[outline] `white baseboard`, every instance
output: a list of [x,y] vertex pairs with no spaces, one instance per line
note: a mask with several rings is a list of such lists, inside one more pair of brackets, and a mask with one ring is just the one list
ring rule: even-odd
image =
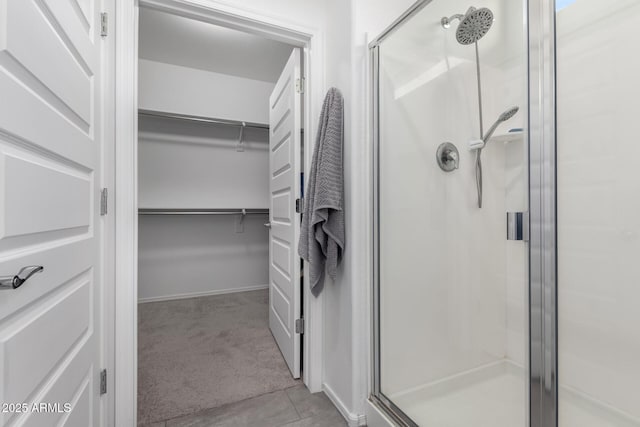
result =
[[193,298],[207,296],[220,295],[241,292],[245,292],[266,289],[270,286],[267,284],[265,285],[259,285],[217,290],[189,293],[169,295],[159,296],[155,297],[139,298],[137,303],[143,303],[164,301],[173,300]]
[[363,414],[355,414],[350,412],[346,406],[333,390],[325,382],[323,385],[323,391],[336,407],[348,423],[349,427],[355,427],[366,426],[366,416]]

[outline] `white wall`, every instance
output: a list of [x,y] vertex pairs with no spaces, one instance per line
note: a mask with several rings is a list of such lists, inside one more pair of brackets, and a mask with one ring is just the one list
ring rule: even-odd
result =
[[228,5],[254,14],[262,20],[266,17],[276,18],[279,21],[290,23],[294,27],[301,25],[305,27],[316,29],[322,29],[325,24],[326,1],[322,0],[270,0],[268,3],[263,0],[209,0],[218,5]]
[[325,52],[326,70],[326,88],[334,86],[341,90],[345,100],[344,110],[345,114],[344,125],[345,133],[344,147],[345,177],[346,247],[342,264],[338,272],[337,280],[333,282],[327,278],[323,289],[324,307],[324,370],[323,385],[326,391],[334,400],[338,399],[354,418],[358,413],[354,397],[354,381],[362,381],[364,378],[355,378],[353,332],[354,324],[353,283],[351,274],[354,264],[354,251],[357,251],[357,242],[353,240],[354,213],[353,194],[353,182],[350,175],[353,157],[352,140],[350,130],[352,126],[351,108],[353,101],[351,90],[351,59],[350,44],[352,17],[350,2],[331,0],[326,3],[326,15],[330,18],[327,23]]
[[142,59],[164,63],[267,82],[276,82],[293,49],[291,45],[242,31],[156,10],[142,6],[140,10],[140,23],[139,52]]
[[268,100],[275,84],[262,81],[243,78],[169,64],[141,59],[139,63],[139,109],[154,110],[176,113],[260,123],[268,123]]
[[228,208],[269,209],[268,166],[268,130],[246,128],[243,135],[244,152],[237,152],[238,128],[232,126],[205,124],[156,118],[149,118],[142,116],[139,123],[139,208],[183,208],[187,209]]
[[268,221],[268,215],[247,215],[244,221],[244,231],[236,234],[236,226],[240,216],[139,216],[139,298],[140,302],[191,296],[205,295],[263,288],[268,287],[268,230],[263,224]]
[[[520,241],[506,241],[506,286],[506,358],[524,369],[525,374],[528,364],[528,346],[529,340],[528,313],[528,244]],[[500,67],[502,71],[500,85],[505,102],[520,106],[520,113],[509,123],[509,127],[522,127],[526,131],[528,114],[527,87],[526,77],[528,73],[526,53],[528,48],[526,35],[527,29],[523,24],[526,8],[524,1],[502,1],[502,12],[508,17],[506,24],[501,26],[503,42],[508,53],[504,62]],[[505,203],[507,212],[528,212],[528,154],[526,133],[522,139],[508,143],[505,147]]]
[[[268,209],[268,130],[247,128],[244,132],[244,152],[236,151],[239,131],[236,127],[146,117],[142,116],[139,122],[139,208],[226,209]],[[268,215],[246,215],[242,232],[236,232],[236,224],[241,216],[143,216],[139,217],[139,301],[149,301],[253,289],[268,286],[268,229],[262,225],[268,221]],[[164,76],[157,76],[152,88],[147,80],[147,91],[140,94],[141,107],[150,106],[146,96],[164,91]],[[266,98],[249,106],[248,111],[260,104],[268,113],[268,102]],[[226,104],[215,98],[210,104],[221,107]],[[156,72],[166,67],[155,67]]]
[[578,0],[557,14],[558,166],[558,270],[559,380],[561,389],[570,388],[596,402],[634,418],[634,423],[593,421],[572,417],[571,404],[560,391],[560,426],[640,425],[640,308],[640,264],[638,260],[640,252],[640,174],[637,166],[640,153],[638,138],[640,131],[640,93],[638,82],[640,63],[635,45],[640,17],[640,4],[633,0],[618,0],[604,3],[596,0]]
[[[468,97],[475,91],[475,64],[465,58],[474,51],[456,43],[453,34],[433,24],[428,32],[421,29],[452,10],[453,4],[441,2],[430,5],[380,46],[381,55],[380,236],[381,241],[380,268],[382,391],[388,396],[500,359],[505,355],[505,257],[504,146],[492,143],[483,152],[484,180],[484,197],[482,210],[476,207],[474,154],[465,147],[466,142],[479,135],[477,99]],[[460,150],[460,170],[446,174],[436,165],[435,154],[438,146],[445,141],[453,142]],[[402,95],[397,94],[438,66],[445,58],[466,60],[463,64]],[[484,67],[485,111],[494,111],[498,102],[492,94],[493,68]],[[416,49],[421,49],[424,59],[415,58]],[[414,29],[423,33],[422,38],[414,38]],[[487,121],[497,115],[489,113]]]
[[[529,314],[528,301],[528,244],[521,241],[507,241],[505,246],[506,254],[505,264],[506,294],[505,304],[506,310],[506,358],[515,364],[526,369],[528,362],[528,349],[529,335],[528,318]],[[504,146],[505,154],[505,205],[507,212],[527,212],[528,198],[528,170],[526,148],[526,138],[508,143]],[[520,79],[524,78],[525,74],[520,74]]]

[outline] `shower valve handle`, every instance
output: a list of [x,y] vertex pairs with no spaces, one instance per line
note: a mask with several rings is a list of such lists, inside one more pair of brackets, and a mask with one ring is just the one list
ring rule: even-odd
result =
[[441,144],[438,148],[436,153],[436,157],[438,164],[443,171],[448,172],[458,169],[459,165],[459,156],[457,148],[451,142],[446,142]]
[[447,159],[451,162],[453,162],[456,169],[458,168],[458,154],[452,151],[451,152],[447,152],[446,155]]

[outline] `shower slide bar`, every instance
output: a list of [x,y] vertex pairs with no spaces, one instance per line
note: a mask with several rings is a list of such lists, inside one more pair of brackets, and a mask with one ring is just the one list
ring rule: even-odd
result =
[[269,129],[269,125],[267,124],[223,119],[200,116],[182,114],[141,109],[137,111],[140,116],[163,118],[197,122],[218,124],[246,128]]
[[262,214],[269,214],[269,209],[151,209],[145,208],[147,209],[138,209],[138,215],[239,215]]

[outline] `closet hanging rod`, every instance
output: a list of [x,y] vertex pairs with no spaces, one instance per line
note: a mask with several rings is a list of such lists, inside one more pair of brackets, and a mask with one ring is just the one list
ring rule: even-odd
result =
[[138,215],[238,215],[247,214],[245,215],[254,214],[269,214],[269,209],[138,209]]
[[208,117],[182,114],[165,112],[150,110],[139,109],[138,114],[142,116],[164,118],[209,123],[219,124],[240,127],[246,127],[262,129],[269,129],[269,125],[260,123],[246,122],[234,120],[221,119]]

